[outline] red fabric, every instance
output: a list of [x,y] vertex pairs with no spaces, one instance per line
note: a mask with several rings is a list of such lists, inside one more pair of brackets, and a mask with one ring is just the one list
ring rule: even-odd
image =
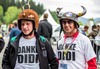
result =
[[96,57],[92,59],[87,62],[88,64],[88,69],[97,69],[96,58]]
[[[70,36],[71,37],[76,37],[77,37],[77,36],[79,32],[74,33],[72,36]],[[65,38],[69,37],[69,36],[68,37],[65,33],[64,35],[64,39]]]

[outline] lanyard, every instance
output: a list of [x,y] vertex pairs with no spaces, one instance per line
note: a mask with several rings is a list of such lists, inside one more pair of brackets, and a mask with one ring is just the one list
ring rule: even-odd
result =
[[[77,36],[73,38],[71,43],[69,44],[67,49],[65,49],[64,53],[64,57],[66,55],[70,47],[77,37],[78,35],[77,33]],[[64,46],[66,43],[66,39],[68,38],[64,38]],[[70,46],[69,47],[69,45],[70,45]]]

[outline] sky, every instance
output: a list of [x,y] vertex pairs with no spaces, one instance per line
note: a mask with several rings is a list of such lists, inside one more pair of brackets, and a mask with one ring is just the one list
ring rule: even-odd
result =
[[56,11],[56,8],[60,7],[63,8],[63,12],[71,11],[75,13],[82,12],[82,10],[81,6],[83,6],[87,9],[87,13],[82,17],[89,18],[100,18],[100,8],[99,10],[100,4],[100,0],[32,0],[36,2],[36,5],[38,3],[43,4],[45,9],[50,9],[52,11]]

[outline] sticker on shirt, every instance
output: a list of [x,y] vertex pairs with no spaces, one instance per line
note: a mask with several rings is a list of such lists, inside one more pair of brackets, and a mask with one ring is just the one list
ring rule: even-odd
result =
[[67,69],[67,64],[65,64],[61,63],[60,65],[60,69]]

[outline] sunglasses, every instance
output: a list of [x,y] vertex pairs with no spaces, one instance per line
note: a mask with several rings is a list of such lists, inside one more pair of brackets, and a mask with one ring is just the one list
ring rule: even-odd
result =
[[66,23],[71,24],[75,21],[70,20],[66,21],[67,20],[63,20],[63,21],[60,22],[65,25]]

